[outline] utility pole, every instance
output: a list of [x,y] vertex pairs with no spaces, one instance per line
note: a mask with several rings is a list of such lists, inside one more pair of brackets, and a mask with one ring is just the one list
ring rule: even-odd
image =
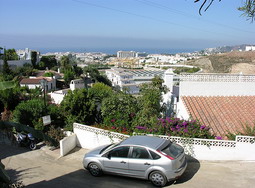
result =
[[45,86],[47,81],[44,79],[43,78],[40,82],[41,85],[43,89],[44,100],[44,104],[45,110],[46,112],[46,88],[45,90],[46,87]]

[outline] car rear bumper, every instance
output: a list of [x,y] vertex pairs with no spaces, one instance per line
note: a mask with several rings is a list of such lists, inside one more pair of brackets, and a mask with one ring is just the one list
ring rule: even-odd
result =
[[183,174],[187,167],[187,161],[185,158],[185,160],[181,166],[181,167],[174,171],[175,172],[171,171],[171,175],[170,173],[169,176],[167,176],[168,181],[171,181],[177,179]]

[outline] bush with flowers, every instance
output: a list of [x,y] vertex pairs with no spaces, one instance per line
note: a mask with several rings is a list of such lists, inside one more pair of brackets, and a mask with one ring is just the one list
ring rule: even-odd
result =
[[194,120],[188,121],[186,120],[182,120],[178,118],[172,118],[166,117],[165,119],[163,118],[158,119],[158,121],[157,125],[149,127],[145,126],[135,126],[133,129],[134,132],[138,133],[155,134],[159,135],[176,136],[182,137],[197,138],[214,139],[215,137],[209,130],[210,128],[204,125],[201,125],[198,121]]
[[174,136],[183,137],[194,138],[215,139],[222,139],[214,136],[211,132],[209,127],[201,124],[199,121],[195,120],[187,121],[189,120],[182,120],[178,118],[173,118],[165,117],[167,118],[162,118],[158,119],[157,123],[153,125],[148,126],[140,125],[136,125],[132,127],[128,125],[126,126],[119,126],[118,123],[119,121],[116,119],[111,119],[109,124],[107,126],[106,124],[96,126],[98,127],[112,131],[131,135],[134,133],[143,134],[150,134],[159,135]]

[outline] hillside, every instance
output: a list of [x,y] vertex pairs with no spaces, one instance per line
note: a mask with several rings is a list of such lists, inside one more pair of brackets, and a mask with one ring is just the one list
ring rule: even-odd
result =
[[238,73],[242,72],[244,74],[255,74],[255,51],[251,52],[251,51],[247,52],[230,52],[221,54],[217,54],[204,57],[200,58],[200,59],[187,62],[186,64],[191,65],[197,66],[203,69],[203,72],[208,73]]

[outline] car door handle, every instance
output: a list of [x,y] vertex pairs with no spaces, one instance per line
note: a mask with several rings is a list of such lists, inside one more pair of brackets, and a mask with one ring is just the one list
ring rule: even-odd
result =
[[150,163],[146,163],[148,162],[144,163],[144,165],[150,165]]
[[124,161],[119,162],[125,164],[127,163]]

